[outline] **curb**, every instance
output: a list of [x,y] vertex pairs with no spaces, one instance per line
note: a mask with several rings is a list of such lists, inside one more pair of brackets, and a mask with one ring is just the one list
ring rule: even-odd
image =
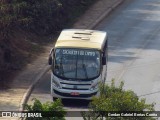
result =
[[[27,90],[25,94],[24,94],[22,99],[20,103],[19,111],[23,111],[24,109],[24,104],[26,104],[30,96],[33,89],[38,82],[44,74],[50,70],[50,66],[46,66],[44,70],[37,76],[35,80],[32,84]],[[107,15],[110,15],[108,14],[121,4],[124,0],[119,0],[117,3],[117,1],[104,13],[92,24],[87,27],[88,29],[92,29],[96,27],[96,25],[100,23]]]
[[44,74],[50,70],[50,66],[46,66],[42,72],[40,72],[40,73],[35,79],[35,80],[27,90],[25,94],[24,94],[22,99],[20,103],[19,111],[23,111],[24,109],[24,104],[26,104],[30,96],[33,89],[38,82]]
[[110,13],[117,7],[125,1],[123,0],[119,0],[117,3],[117,1],[114,3],[113,4],[110,8],[109,6],[109,9],[104,13],[93,23],[86,28],[91,29],[92,29],[96,27],[97,24],[101,22],[104,18],[108,16],[109,14]]

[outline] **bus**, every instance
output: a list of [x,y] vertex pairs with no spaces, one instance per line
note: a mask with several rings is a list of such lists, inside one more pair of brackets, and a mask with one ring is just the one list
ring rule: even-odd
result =
[[49,56],[48,62],[51,67],[51,95],[54,101],[55,98],[82,99],[90,100],[94,96],[99,96],[99,83],[103,83],[104,84],[106,79],[107,73],[107,64],[106,66],[108,56],[107,53],[107,37],[107,33],[104,31],[93,30],[81,29],[64,29],[60,34],[54,46],[51,50]]

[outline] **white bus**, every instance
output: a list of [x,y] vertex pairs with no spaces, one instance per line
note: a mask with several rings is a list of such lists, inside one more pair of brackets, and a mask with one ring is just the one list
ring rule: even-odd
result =
[[97,96],[99,95],[98,88],[98,83],[100,82],[105,83],[105,81],[107,73],[107,64],[106,66],[107,60],[107,33],[103,31],[92,30],[80,29],[66,29],[61,32],[61,33],[57,41],[56,42],[54,47],[50,52],[48,61],[51,66],[51,95],[53,98],[64,98],[83,99],[90,100],[93,96]]

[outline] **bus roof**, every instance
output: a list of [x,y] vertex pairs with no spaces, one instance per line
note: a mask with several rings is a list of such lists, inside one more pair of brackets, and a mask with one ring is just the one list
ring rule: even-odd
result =
[[79,29],[66,29],[62,31],[55,45],[55,48],[59,47],[72,48],[88,48],[99,49],[99,50],[103,49],[104,43],[106,42],[107,34],[106,32],[102,31],[93,30]]

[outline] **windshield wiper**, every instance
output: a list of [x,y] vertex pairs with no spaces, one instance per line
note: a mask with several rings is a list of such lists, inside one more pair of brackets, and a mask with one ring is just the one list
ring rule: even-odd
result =
[[83,70],[84,68],[86,78],[88,79],[88,74],[87,73],[86,66],[87,65],[83,64]]

